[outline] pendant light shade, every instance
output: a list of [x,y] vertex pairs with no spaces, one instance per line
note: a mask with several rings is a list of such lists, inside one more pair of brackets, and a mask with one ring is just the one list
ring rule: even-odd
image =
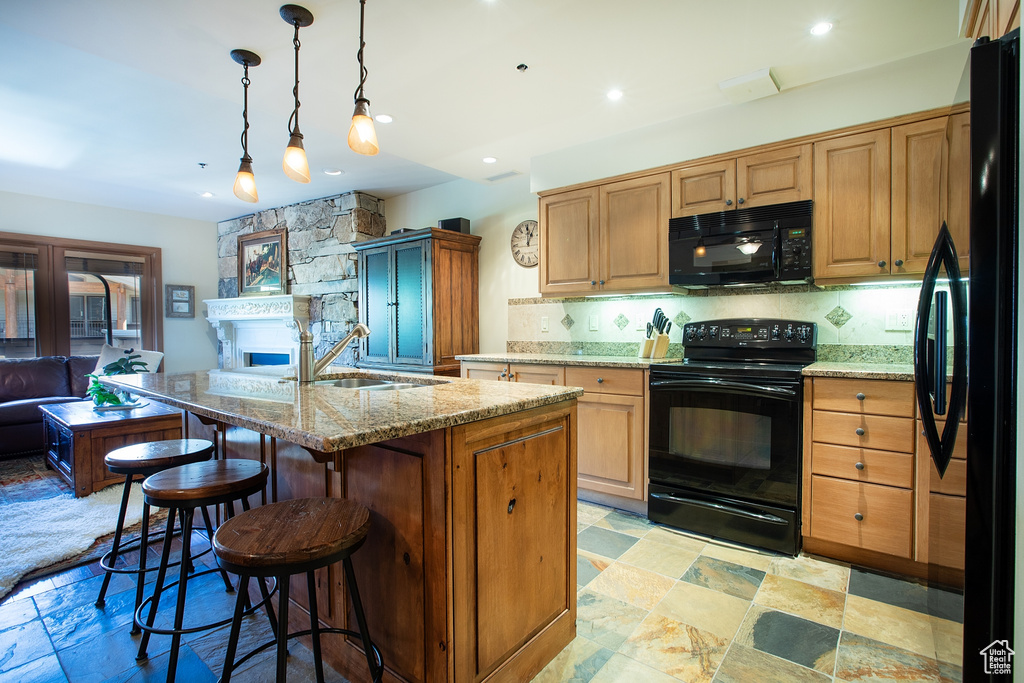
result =
[[356,102],[355,109],[348,135],[348,143],[351,149],[360,154],[372,156],[379,152],[379,146],[372,118],[369,111],[369,101],[360,97]]
[[367,73],[363,60],[363,54],[365,46],[364,35],[364,24],[365,0],[360,0],[360,25],[359,48],[357,54],[360,73],[360,80],[354,94],[355,108],[348,136],[348,143],[351,149],[357,153],[370,156],[378,154],[379,146],[369,107],[370,101],[364,97],[363,91]]
[[300,27],[305,27],[313,24],[313,15],[306,9],[297,5],[285,5],[280,8],[280,14],[283,19],[294,27],[293,43],[295,59],[295,71],[293,92],[294,106],[288,125],[289,141],[283,158],[282,167],[286,175],[293,180],[303,183],[310,183],[310,176],[308,162],[303,144],[303,137],[299,128],[299,51],[301,46],[298,35]]
[[258,202],[258,195],[252,168],[252,160],[247,151],[247,135],[249,126],[247,118],[247,96],[249,83],[248,70],[250,66],[258,66],[261,62],[259,55],[247,50],[237,49],[232,50],[230,54],[233,60],[242,65],[244,69],[242,81],[243,87],[243,130],[241,136],[243,155],[233,187],[233,193],[241,200],[252,203]]

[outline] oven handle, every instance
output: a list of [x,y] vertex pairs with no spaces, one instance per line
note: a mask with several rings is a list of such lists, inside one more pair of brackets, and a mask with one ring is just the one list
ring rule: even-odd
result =
[[725,512],[729,514],[746,517],[771,524],[780,525],[785,525],[789,523],[784,519],[775,515],[764,513],[758,513],[732,506],[724,504],[679,497],[670,494],[658,493],[651,493],[650,496],[656,499],[710,508]]
[[656,380],[650,382],[651,388],[690,388],[727,393],[734,393],[738,391],[744,391],[761,396],[783,400],[797,400],[797,394],[796,390],[779,387],[773,387],[725,380],[714,378],[702,378],[686,380]]

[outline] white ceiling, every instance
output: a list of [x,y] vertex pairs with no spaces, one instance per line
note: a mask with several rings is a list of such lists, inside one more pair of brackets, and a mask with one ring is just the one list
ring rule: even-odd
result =
[[[377,126],[382,153],[364,158],[347,149],[346,138],[357,80],[358,0],[299,0],[316,16],[313,25],[300,30],[300,119],[313,180],[305,185],[286,179],[280,167],[292,102],[292,28],[279,17],[279,0],[0,0],[0,190],[213,221],[355,189],[386,198],[461,177],[478,182],[509,171],[527,173],[533,156],[729,104],[716,83],[771,66],[783,91],[958,43],[958,0],[372,0],[366,2],[366,91],[373,113],[391,113],[395,122]],[[261,202],[253,206],[237,200],[230,192],[240,153],[242,68],[228,57],[234,47],[260,53],[264,63],[250,70],[249,144]],[[836,24],[830,35],[809,36],[808,27],[824,18]],[[626,93],[617,103],[604,96],[613,87]],[[345,170],[333,178],[320,171],[330,166]],[[497,164],[482,164],[483,156],[498,157]]]

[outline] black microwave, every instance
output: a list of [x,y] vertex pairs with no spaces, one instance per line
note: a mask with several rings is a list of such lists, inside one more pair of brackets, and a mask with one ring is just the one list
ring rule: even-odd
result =
[[669,282],[674,285],[695,286],[777,282],[784,283],[812,283],[811,242],[812,200],[676,218],[669,220]]

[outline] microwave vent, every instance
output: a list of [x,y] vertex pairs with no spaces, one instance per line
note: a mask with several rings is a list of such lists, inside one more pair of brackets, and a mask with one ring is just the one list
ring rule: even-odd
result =
[[795,202],[680,217],[670,218],[669,229],[675,231],[684,231],[699,230],[705,232],[718,229],[727,229],[734,226],[803,217],[811,217],[813,213],[813,200]]

